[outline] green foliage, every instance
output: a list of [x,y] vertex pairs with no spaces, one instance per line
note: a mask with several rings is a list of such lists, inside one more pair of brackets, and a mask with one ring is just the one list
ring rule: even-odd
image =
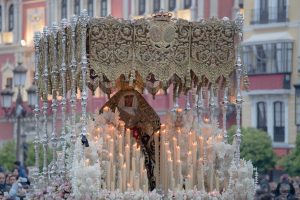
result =
[[[251,160],[255,168],[256,166],[257,168],[259,173],[265,173],[269,170],[273,168],[275,165],[276,158],[272,148],[272,143],[271,139],[266,132],[253,128],[242,128],[242,132],[241,153],[241,158],[243,158],[246,160]],[[230,143],[234,140],[233,139],[236,129],[236,127],[232,127],[228,132],[229,132],[229,141]]]
[[9,141],[4,144],[0,150],[0,166],[4,167],[7,170],[12,170],[14,166],[14,164],[13,164],[16,160],[16,143],[13,141]]
[[286,156],[282,158],[278,164],[281,166],[283,166],[285,171],[288,172],[289,175],[294,176],[299,176],[300,174],[300,134],[297,134],[296,142],[296,146],[289,155]]
[[[16,143],[13,141],[7,141],[0,150],[0,166],[2,166],[7,170],[11,171],[14,167],[14,163],[16,160]],[[26,166],[34,166],[35,162],[34,144],[32,142],[28,144],[28,151],[27,155],[28,155],[27,159],[25,162]],[[43,161],[43,150],[42,145],[39,145],[39,166],[42,167]],[[48,165],[51,162],[52,158],[52,153],[50,148],[48,151],[47,158]]]

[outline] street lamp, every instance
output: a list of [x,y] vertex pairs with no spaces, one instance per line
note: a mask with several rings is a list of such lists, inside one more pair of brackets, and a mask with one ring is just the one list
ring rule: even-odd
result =
[[[11,88],[10,89],[7,85],[6,88],[1,92],[2,100],[2,107],[7,117],[15,117],[17,120],[17,136],[16,141],[17,139],[16,150],[16,157],[18,161],[24,162],[20,157],[21,155],[20,150],[21,150],[20,146],[21,128],[21,118],[24,118],[26,115],[26,110],[24,106],[23,105],[23,100],[21,92],[21,90],[24,86],[25,85],[27,69],[23,67],[22,63],[19,62],[13,71],[13,76],[14,86],[18,88],[16,103],[15,107],[13,107],[12,102],[13,95],[14,93]],[[32,87],[31,87],[27,90],[28,96],[28,103],[31,108],[33,108],[33,105],[37,103],[36,94],[36,88]]]
[[34,108],[38,103],[37,100],[37,87],[34,85],[33,85],[27,89],[28,100],[28,104],[33,110]]

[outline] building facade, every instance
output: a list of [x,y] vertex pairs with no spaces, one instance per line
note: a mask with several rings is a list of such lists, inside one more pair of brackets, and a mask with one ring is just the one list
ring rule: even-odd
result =
[[[22,62],[27,69],[27,76],[25,88],[23,89],[25,105],[26,103],[26,89],[32,84],[34,69],[33,34],[37,31],[42,31],[44,26],[52,26],[53,22],[59,23],[64,18],[70,19],[74,14],[78,15],[82,9],[87,9],[90,16],[99,17],[103,17],[110,15],[120,18],[129,19],[134,19],[151,16],[152,13],[162,10],[170,12],[176,17],[188,20],[197,20],[214,16],[221,18],[225,16],[231,18],[239,9],[239,0],[0,0],[0,30],[1,34],[0,55],[0,88],[4,89],[7,84],[13,89],[12,78],[12,72],[17,62]],[[167,96],[160,90],[154,100],[152,95],[148,95],[146,90],[144,97],[148,102],[157,112],[161,116],[165,115],[173,106],[172,89],[169,89]],[[16,137],[16,126],[14,120],[7,120],[4,116],[4,112],[0,108],[0,142],[12,139]],[[88,100],[88,112],[94,112],[96,108],[100,107],[106,102],[107,97],[98,89],[94,95],[90,94]],[[29,117],[23,121],[22,132],[31,138],[34,133],[33,119]],[[185,107],[185,97],[179,100],[180,107]],[[57,126],[60,126],[58,122]]]
[[296,88],[299,83],[300,55],[300,48],[299,44],[300,38],[300,14],[298,10],[300,6],[300,1],[296,0],[255,0],[251,1],[244,1],[244,13],[245,17],[243,51],[243,60],[248,69],[248,73],[250,82],[249,92],[245,92],[245,102],[243,105],[242,119],[244,127],[254,127],[266,131],[272,139],[275,152],[279,155],[284,155],[294,146],[297,132],[297,125],[299,128],[300,114],[299,99],[296,98]]

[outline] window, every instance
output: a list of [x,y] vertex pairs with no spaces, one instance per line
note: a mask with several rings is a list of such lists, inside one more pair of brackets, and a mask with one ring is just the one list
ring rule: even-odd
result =
[[62,19],[67,18],[67,0],[62,0],[61,5],[61,17]]
[[287,0],[259,0],[257,1],[256,2],[256,7],[257,8],[252,11],[252,19],[251,23],[254,24],[262,24],[271,23],[284,22],[288,21],[287,10]]
[[287,11],[286,13],[287,9],[286,0],[278,0],[278,9],[277,16],[278,22],[285,22],[287,18]]
[[268,23],[268,14],[269,16],[268,9],[268,0],[260,0],[260,8],[259,12],[260,16],[259,14],[260,23]]
[[93,0],[88,0],[88,4],[87,8],[88,12],[88,15],[92,17],[93,15]]
[[80,0],[75,0],[74,7],[74,13],[75,15],[79,15],[80,13]]
[[293,44],[290,42],[280,42],[278,43],[273,43],[253,45],[248,45],[243,47],[243,55],[244,63],[248,68],[249,74],[253,74],[274,73],[287,73],[291,72],[292,66],[292,60]]
[[10,77],[6,79],[6,86],[11,89],[13,88],[13,79]]
[[184,0],[184,9],[189,9],[191,6],[191,0]]
[[273,137],[275,142],[284,142],[285,138],[285,126],[284,119],[285,121],[284,115],[285,113],[284,106],[283,102],[277,101],[278,102],[274,102],[274,137]]
[[2,6],[0,6],[0,32],[2,32]]
[[300,132],[300,84],[296,85],[294,85],[295,89],[295,115],[296,119],[295,120],[297,127],[297,132]]
[[160,10],[160,0],[153,0],[153,12],[159,12]]
[[12,3],[9,8],[9,16],[8,21],[9,19],[8,24],[8,29],[9,31],[13,31],[14,27],[14,7]]
[[138,15],[143,15],[145,12],[145,0],[139,0],[138,9]]
[[266,107],[266,103],[264,102],[258,102],[257,105],[257,129],[259,129],[267,132],[267,124]]
[[174,11],[176,7],[176,0],[169,0],[169,11]]
[[103,17],[107,16],[107,0],[101,0],[101,17]]

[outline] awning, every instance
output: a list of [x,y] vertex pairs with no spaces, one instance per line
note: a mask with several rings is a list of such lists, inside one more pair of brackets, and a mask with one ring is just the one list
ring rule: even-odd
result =
[[243,44],[243,45],[260,44],[264,43],[279,42],[290,42],[294,41],[293,37],[287,32],[275,32],[275,33],[257,34],[253,35],[249,38],[244,41]]

